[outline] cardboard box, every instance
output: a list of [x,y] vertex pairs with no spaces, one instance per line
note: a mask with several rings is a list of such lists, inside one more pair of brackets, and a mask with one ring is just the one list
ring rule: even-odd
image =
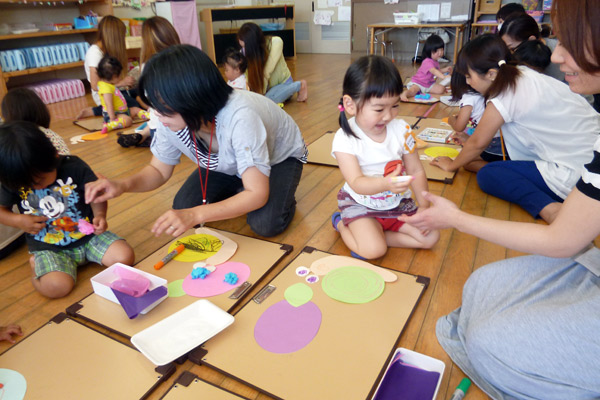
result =
[[397,25],[406,25],[419,24],[420,22],[420,14],[418,13],[404,12],[395,12],[393,13],[394,19],[394,23]]
[[500,9],[501,5],[501,0],[479,0],[479,7],[478,11],[480,12],[487,13],[491,13],[495,14]]
[[[167,280],[148,273],[120,263],[116,263],[91,278],[92,287],[95,293],[100,296],[115,303],[120,304],[110,286],[112,282],[119,279],[119,275],[115,272],[118,267],[122,268],[138,274],[150,280],[149,290],[152,290],[160,286],[167,286]],[[140,312],[141,314],[145,314],[154,308],[168,296],[167,294]]]

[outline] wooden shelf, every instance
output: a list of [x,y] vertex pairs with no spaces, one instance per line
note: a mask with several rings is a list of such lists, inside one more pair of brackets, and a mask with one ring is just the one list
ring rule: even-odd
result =
[[3,73],[4,80],[7,80],[12,77],[21,76],[40,73],[45,72],[59,70],[72,68],[79,67],[84,65],[84,61],[78,61],[76,62],[68,63],[36,68],[32,68],[18,71],[7,72]]
[[97,32],[97,28],[92,28],[90,29],[74,29],[70,30],[50,31],[41,31],[28,33],[18,34],[0,35],[0,40],[14,40],[27,38],[38,37],[58,36],[78,34],[94,33]]

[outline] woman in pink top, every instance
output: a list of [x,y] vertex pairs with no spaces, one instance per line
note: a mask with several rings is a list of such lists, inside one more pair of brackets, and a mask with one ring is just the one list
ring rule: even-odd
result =
[[[413,97],[420,92],[424,93],[441,94],[445,93],[446,87],[450,82],[450,79],[444,75],[451,73],[452,69],[450,66],[441,69],[438,60],[443,57],[445,44],[442,38],[438,35],[432,34],[427,39],[424,46],[422,54],[423,61],[416,74],[411,79],[407,85],[407,89],[401,94],[400,99],[406,102],[409,97]],[[436,78],[442,79],[441,83],[436,83]]]

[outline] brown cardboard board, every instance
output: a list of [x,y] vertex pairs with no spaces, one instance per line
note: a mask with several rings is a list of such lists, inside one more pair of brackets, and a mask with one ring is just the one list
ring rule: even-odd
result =
[[0,356],[0,367],[15,370],[25,377],[27,384],[26,399],[84,399],[88,400],[125,399],[137,399],[144,398],[174,372],[174,364],[156,369],[152,363],[136,350],[69,318],[64,314],[60,314],[51,321],[8,350]]
[[217,386],[200,378],[194,374],[188,371],[181,372],[181,374],[161,399],[162,400],[200,400],[204,399],[209,400],[242,400],[247,398],[235,394],[223,388]]
[[[332,144],[335,132],[328,131],[322,136],[308,146],[308,163],[311,163],[338,167],[337,161],[331,155]],[[420,119],[418,117],[408,116],[398,116],[397,118],[406,120],[405,121],[412,126]]]
[[[103,118],[99,117],[93,117],[95,118],[90,118],[79,120],[73,121],[74,124],[79,126],[91,132],[100,131],[103,127]],[[134,119],[133,122],[134,125],[145,121],[143,121],[138,119]]]
[[[420,157],[423,156],[421,161],[426,173],[426,175],[429,180],[440,181],[449,184],[453,182],[456,172],[447,172],[435,166],[430,165],[430,159],[422,159],[426,156],[424,152],[425,148],[423,148],[418,151]],[[452,130],[452,129],[447,123],[443,123],[441,119],[431,118],[421,118],[413,129],[416,134],[427,128],[434,128]],[[428,143],[428,147],[450,147],[460,149],[461,147],[456,145],[450,144]]]
[[327,399],[363,400],[370,397],[401,334],[428,283],[428,278],[392,271],[399,278],[394,282],[385,284],[384,292],[380,297],[366,304],[347,304],[332,299],[325,294],[321,287],[322,280],[310,286],[313,292],[312,300],[321,310],[322,320],[319,330],[314,339],[305,347],[293,353],[277,354],[265,350],[258,345],[254,337],[254,329],[258,319],[272,305],[284,299],[284,292],[290,286],[305,280],[296,274],[296,268],[300,266],[310,267],[313,261],[331,255],[311,248],[306,248],[268,284],[277,288],[260,304],[250,300],[235,316],[236,322],[226,330],[203,345],[201,362],[250,385],[274,397],[288,400]]
[[[128,338],[178,311],[199,299],[188,295],[178,297],[169,297],[145,315],[140,315],[134,319],[129,319],[120,305],[92,293],[82,300],[74,304],[66,310],[69,315],[87,320]],[[236,252],[230,260],[244,263],[250,266],[251,274],[248,280],[254,286],[287,254],[292,250],[291,246],[271,242],[242,235],[215,230],[218,233],[228,237],[237,243],[238,247]],[[170,282],[181,279],[190,274],[194,263],[173,260],[157,271],[153,266],[168,254],[169,243],[136,265],[141,270],[163,278]],[[229,311],[244,298],[234,299],[229,298],[233,290],[223,294],[206,298],[214,304],[225,311]],[[181,236],[187,236],[194,233],[193,228]]]

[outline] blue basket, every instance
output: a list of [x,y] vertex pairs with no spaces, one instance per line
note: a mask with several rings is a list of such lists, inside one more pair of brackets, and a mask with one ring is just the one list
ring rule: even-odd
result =
[[264,23],[259,25],[262,30],[265,31],[275,31],[284,29],[285,25],[284,23]]

